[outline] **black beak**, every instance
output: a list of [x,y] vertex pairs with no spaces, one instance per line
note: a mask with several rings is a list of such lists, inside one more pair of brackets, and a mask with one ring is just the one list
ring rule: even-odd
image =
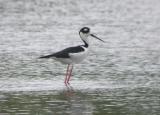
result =
[[91,36],[103,42],[106,42],[96,36],[92,34],[90,34]]

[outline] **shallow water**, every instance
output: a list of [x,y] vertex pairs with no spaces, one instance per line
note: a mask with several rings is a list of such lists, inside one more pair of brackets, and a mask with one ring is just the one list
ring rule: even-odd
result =
[[[160,31],[159,26],[160,12],[159,8],[160,4],[158,0],[85,0],[63,0],[59,1],[53,0],[0,0],[0,86],[0,114],[14,114],[19,115],[23,114],[36,115],[60,115],[64,114],[69,115],[140,115],[158,115],[160,112],[160,39]],[[91,48],[89,56],[80,64],[75,65],[70,87],[63,84],[66,66],[54,60],[46,60],[38,59],[39,56],[52,53],[67,47],[74,45],[81,44],[78,34],[79,29],[84,26],[89,26],[92,32],[107,42],[103,43],[90,38],[91,44]]]

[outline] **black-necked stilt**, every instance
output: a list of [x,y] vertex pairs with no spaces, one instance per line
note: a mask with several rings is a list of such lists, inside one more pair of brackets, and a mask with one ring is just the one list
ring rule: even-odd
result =
[[70,47],[63,50],[50,55],[48,55],[40,57],[41,58],[52,58],[61,62],[65,64],[68,64],[66,73],[65,82],[64,80],[65,84],[69,84],[69,82],[71,75],[73,67],[73,64],[81,62],[88,54],[89,42],[88,37],[91,36],[103,42],[104,42],[104,41],[94,35],[90,33],[90,29],[87,27],[83,27],[79,32],[80,37],[84,43],[84,45],[74,46],[76,47]]

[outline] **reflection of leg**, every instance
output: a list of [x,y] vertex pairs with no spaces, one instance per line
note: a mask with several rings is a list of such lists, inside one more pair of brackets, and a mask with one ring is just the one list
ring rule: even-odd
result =
[[73,88],[68,84],[66,84],[67,91],[66,89],[65,94],[65,95],[69,97],[75,96],[74,95],[75,93]]
[[72,74],[73,66],[72,64],[71,66],[68,78],[67,83],[69,84],[70,79]]
[[66,72],[66,75],[64,83],[66,84],[67,83],[67,79],[69,72],[69,66],[71,65],[68,64]]

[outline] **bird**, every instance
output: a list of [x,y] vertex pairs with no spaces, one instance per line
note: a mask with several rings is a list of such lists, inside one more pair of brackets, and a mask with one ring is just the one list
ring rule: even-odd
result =
[[58,61],[64,64],[67,64],[67,66],[65,78],[64,83],[66,84],[70,84],[69,82],[70,80],[73,68],[73,65],[79,63],[85,59],[88,55],[89,45],[90,47],[89,40],[89,36],[90,36],[99,40],[103,42],[105,42],[105,41],[99,38],[93,34],[90,33],[90,28],[88,27],[84,27],[80,29],[79,34],[80,37],[84,44],[82,45],[75,46],[66,48],[62,50],[52,54],[39,57],[40,58],[53,58],[53,59]]

